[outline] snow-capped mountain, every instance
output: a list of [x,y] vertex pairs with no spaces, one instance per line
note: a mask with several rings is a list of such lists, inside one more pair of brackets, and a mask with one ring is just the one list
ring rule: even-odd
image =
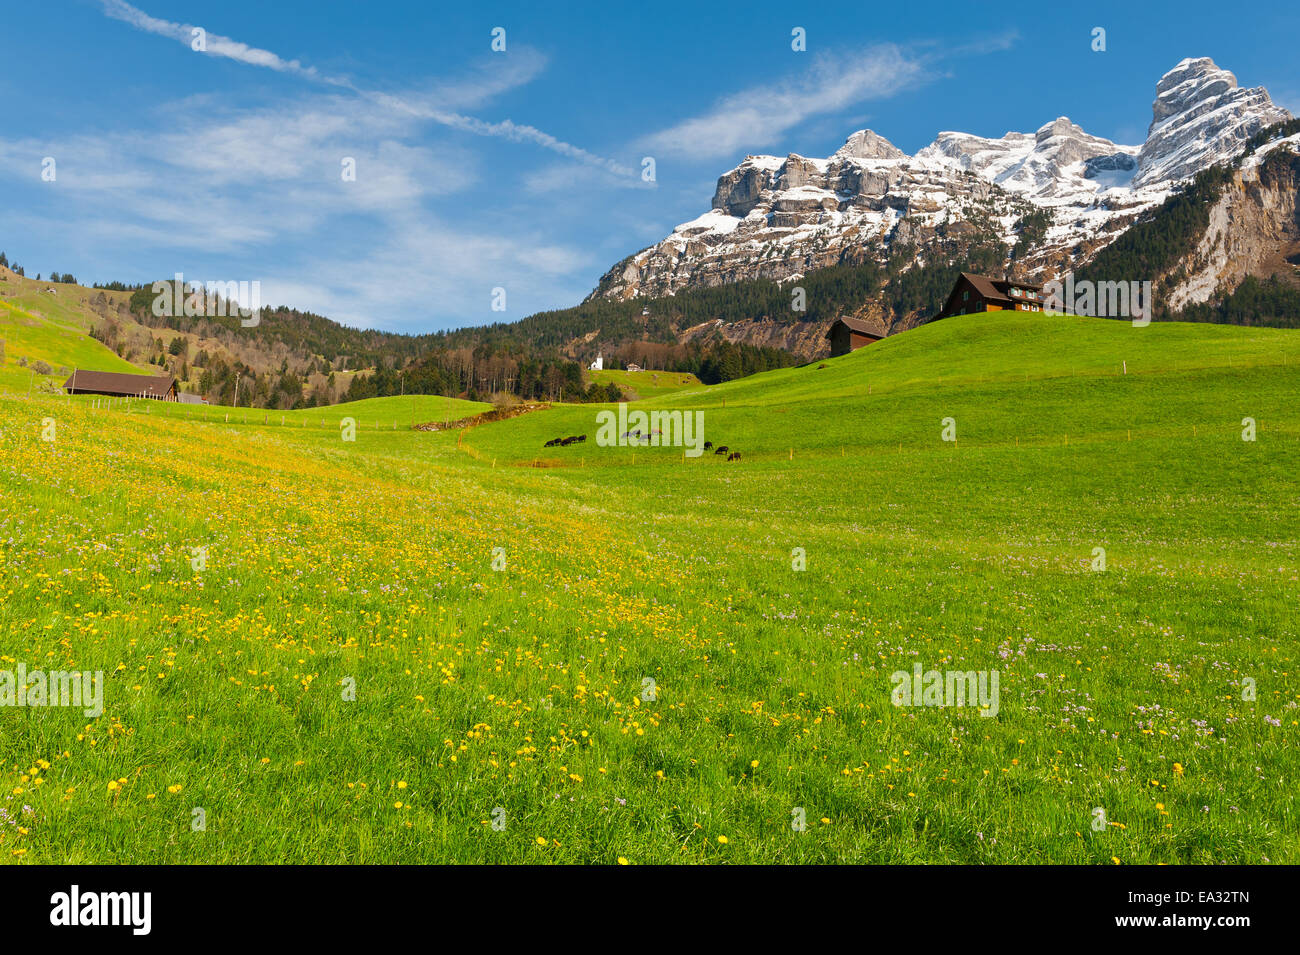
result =
[[930,249],[991,237],[1022,246],[1016,266],[1031,271],[1052,270],[1066,260],[1083,260],[1122,232],[1138,215],[1162,202],[1199,171],[1239,154],[1246,139],[1291,115],[1271,101],[1265,88],[1240,89],[1234,76],[1207,58],[1183,60],[1159,81],[1147,140],[1141,145],[1120,145],[1090,134],[1063,116],[1030,133],[1010,132],[998,139],[946,131],[911,157],[871,130],[856,131],[830,158],[751,156],[719,178],[710,211],[677,227],[670,236],[610,269],[593,294],[619,298],[672,294],[683,288],[762,278],[784,281],[837,263],[883,259],[897,242],[915,247],[922,260]]

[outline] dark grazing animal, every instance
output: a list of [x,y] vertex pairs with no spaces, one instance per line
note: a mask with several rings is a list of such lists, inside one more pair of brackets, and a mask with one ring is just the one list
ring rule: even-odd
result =
[[714,452],[714,453],[719,455],[727,453],[729,449],[727,446],[723,445],[717,447]]
[[713,448],[713,443],[710,441],[705,441],[703,447],[704,450],[709,450]]
[[736,461],[741,460],[741,453],[737,451],[729,454],[726,461]]
[[583,435],[564,437],[557,437],[545,443],[544,447],[564,446],[587,441],[587,435]]

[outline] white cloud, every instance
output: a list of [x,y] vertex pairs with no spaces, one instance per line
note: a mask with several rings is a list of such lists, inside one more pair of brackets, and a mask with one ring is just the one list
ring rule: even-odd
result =
[[[534,78],[544,66],[544,61],[532,50],[512,52],[512,63],[502,66],[481,66],[473,77],[437,85],[423,96],[410,93],[397,94],[361,88],[345,77],[327,75],[296,60],[285,60],[276,54],[217,34],[206,33],[206,55],[226,57],[246,64],[298,75],[311,80],[347,89],[388,110],[435,122],[448,127],[477,135],[533,144],[575,160],[620,175],[633,175],[633,170],[617,161],[597,155],[560,139],[533,126],[508,120],[490,122],[460,113],[453,107],[479,104],[489,98]],[[100,0],[106,15],[144,31],[192,45],[195,26],[158,19],[122,0]]]
[[[105,250],[130,248],[127,268],[86,278],[150,281],[178,271],[195,280],[259,280],[264,303],[305,308],[355,326],[420,331],[451,325],[517,319],[531,311],[580,298],[586,291],[573,277],[598,267],[591,254],[555,240],[544,220],[463,217],[453,221],[440,212],[440,201],[482,180],[476,157],[463,146],[429,140],[417,118],[374,110],[366,100],[321,91],[296,102],[258,110],[165,109],[166,123],[145,123],[141,129],[77,134],[56,140],[0,140],[0,217],[14,229],[35,232],[73,257],[48,264],[85,273],[91,261],[118,260]],[[6,208],[26,190],[42,197],[40,217]],[[490,311],[491,288],[506,286],[510,308],[505,314]],[[41,182],[41,157],[57,157],[57,181]],[[356,159],[356,181],[344,182],[340,174],[344,155]]]
[[867,100],[885,98],[933,78],[923,59],[907,55],[897,46],[886,44],[850,54],[791,54],[810,58],[805,72],[773,84],[752,87],[727,96],[701,115],[689,118],[647,137],[645,144],[647,151],[696,159],[727,157],[775,142],[783,133],[810,118],[851,107]]
[[[346,80],[324,76],[311,67],[305,67],[297,60],[287,61],[269,51],[251,47],[243,43],[205,30],[203,36],[206,54],[228,58],[251,65],[298,74],[323,82],[346,85]],[[129,24],[143,31],[175,40],[193,48],[197,26],[158,19],[122,0],[100,0],[106,16]]]
[[[289,266],[262,281],[263,300],[269,303],[289,302],[348,324],[392,330],[423,331],[448,325],[447,318],[456,317],[458,324],[516,320],[550,302],[575,300],[587,291],[574,285],[572,273],[591,265],[590,254],[556,243],[553,238],[536,232],[504,236],[473,231],[425,216],[394,222],[382,241],[358,255],[321,255],[317,249],[303,266]],[[497,286],[507,289],[507,312],[491,311],[492,292]]]

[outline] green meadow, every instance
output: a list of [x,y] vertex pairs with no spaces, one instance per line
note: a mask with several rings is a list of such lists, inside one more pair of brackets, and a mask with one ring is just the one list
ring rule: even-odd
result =
[[[486,407],[421,395],[288,413],[0,393],[0,669],[101,671],[103,713],[53,706],[0,706],[0,860],[7,862],[1052,863],[1296,863],[1300,856],[1295,800],[1300,693],[1296,654],[1300,523],[1300,336],[1284,330],[1000,314],[938,321],[839,358],[710,387],[698,384],[645,397],[630,408],[703,413],[703,438],[741,452],[740,462],[672,447],[596,445],[598,405],[560,405],[465,430],[412,431],[411,424],[465,417]],[[998,673],[997,706],[894,705],[892,674],[926,670]],[[577,433],[586,443],[543,449],[548,439]]]

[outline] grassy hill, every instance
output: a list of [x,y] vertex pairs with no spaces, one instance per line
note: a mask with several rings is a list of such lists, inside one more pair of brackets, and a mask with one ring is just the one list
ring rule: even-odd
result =
[[[88,335],[88,325],[83,315],[51,294],[45,300],[30,292],[0,299],[0,341],[4,341],[4,359],[0,364],[0,388],[25,391],[44,381],[60,387],[72,371],[79,368],[130,373],[148,373],[145,369],[127,362]],[[52,370],[50,374],[36,375],[31,366],[44,361]]]
[[[245,386],[251,373],[278,376],[283,361],[294,369],[315,368],[305,375],[307,390],[327,390],[327,369],[333,369],[334,395],[344,395],[355,375],[373,370],[367,362],[378,353],[389,359],[418,353],[421,339],[346,328],[309,313],[278,312],[267,316],[265,326],[243,329],[235,319],[222,320],[238,332],[214,322],[187,319],[176,328],[145,324],[131,308],[134,293],[30,279],[0,265],[0,340],[6,341],[6,361],[0,365],[0,387],[25,390],[45,379],[59,386],[74,368],[148,374],[170,374],[179,379],[183,391],[200,392],[205,368],[241,366]],[[327,345],[351,348],[343,353],[354,356],[349,363],[310,349]],[[30,365],[41,360],[63,374],[31,376]],[[105,339],[105,329],[111,330],[113,349],[91,336],[94,329]],[[401,344],[390,353],[384,350],[392,343]]]
[[[1269,390],[1269,411],[1287,416],[1285,385],[1300,368],[1300,338],[1289,330],[1167,323],[1142,328],[1103,319],[998,313],[936,322],[826,362],[770,372],[716,386],[693,388],[648,399],[639,407],[705,410],[704,438],[741,450],[748,457],[775,459],[802,452],[821,457],[855,449],[881,452],[912,444],[923,434],[938,440],[943,417],[956,418],[958,447],[1050,444],[1169,433],[1156,422],[1183,421],[1224,430],[1252,412],[1250,401],[1229,410],[1218,387],[1222,374],[1278,382],[1280,390]],[[586,431],[594,440],[596,413],[613,405],[561,406],[517,421],[484,427],[473,434],[474,446],[503,460],[531,461],[549,437]],[[597,454],[590,441],[553,452],[562,459],[623,466],[631,459],[630,451],[616,448]],[[678,461],[681,450],[642,448],[637,451],[638,462]],[[1026,416],[1022,404],[1030,396],[1037,412]],[[1161,414],[1155,417],[1142,403],[1156,403]],[[1216,414],[1225,423],[1212,426]]]
[[621,369],[605,369],[598,371],[586,371],[589,381],[603,385],[613,382],[626,394],[637,399],[657,396],[688,388],[701,388],[701,383],[695,375],[689,373],[652,371],[648,370],[633,372]]
[[[104,671],[104,711],[0,708],[0,785],[34,810],[26,833],[0,829],[0,861],[308,861],[1182,863],[1300,861],[1294,830],[1298,716],[1297,627],[1300,338],[1292,331],[1001,315],[939,321],[834,361],[650,397],[637,407],[704,411],[705,437],[743,450],[737,463],[667,448],[596,447],[594,406],[558,406],[452,434],[363,426],[345,443],[331,408],[296,429],[215,410],[92,404],[87,400],[0,394],[0,623],[4,663]],[[970,707],[893,706],[891,675],[914,666],[999,673],[996,715]],[[586,444],[542,450],[545,439],[580,432]],[[379,399],[378,422],[412,399]],[[193,808],[206,810],[206,832],[191,831]],[[1242,440],[1244,417],[1256,420],[1256,441]],[[957,441],[943,441],[943,418],[954,418]]]

